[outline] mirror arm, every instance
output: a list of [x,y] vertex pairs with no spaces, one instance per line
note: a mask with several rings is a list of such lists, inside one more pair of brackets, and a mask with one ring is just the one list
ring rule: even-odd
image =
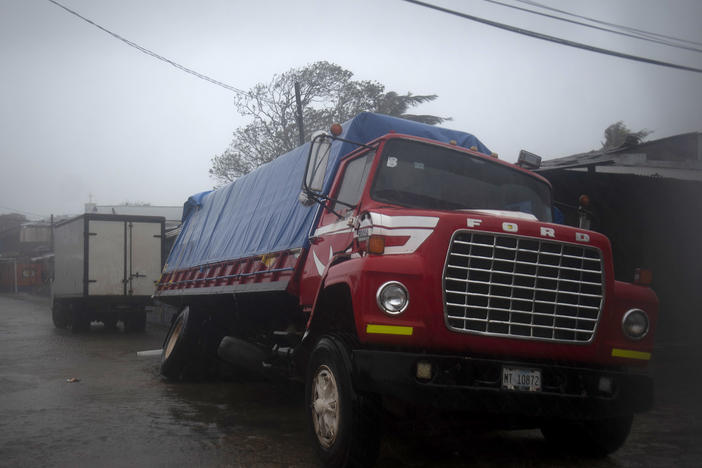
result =
[[351,140],[345,139],[337,136],[331,135],[327,135],[330,137],[334,140],[336,140],[356,145],[367,149],[372,149],[370,150],[376,149],[379,144],[380,143],[374,143],[373,145],[369,145]]
[[[352,209],[356,208],[356,205],[352,205],[311,190],[307,183],[310,166],[310,162],[312,155],[312,150],[317,139],[321,139],[328,138],[348,143],[371,150],[375,150],[378,146],[380,142],[369,145],[342,138],[335,135],[319,134],[312,139],[310,146],[310,151],[308,157],[308,164],[306,165],[302,183],[302,189],[309,199],[321,205],[330,212],[334,214],[339,219],[344,219],[344,216],[327,206],[327,202],[337,203]],[[318,169],[318,167],[314,167],[313,176]]]
[[344,216],[343,216],[334,210],[326,206],[326,201],[332,201],[337,202],[350,207],[353,208],[356,206],[351,205],[341,202],[335,200],[307,189],[305,192],[310,199],[319,204],[325,209],[332,213],[339,219],[344,219]]
[[329,201],[343,205],[349,208],[356,208],[356,205],[349,204],[345,202],[339,201],[341,200],[336,199],[323,195],[317,195],[322,199],[324,199]]

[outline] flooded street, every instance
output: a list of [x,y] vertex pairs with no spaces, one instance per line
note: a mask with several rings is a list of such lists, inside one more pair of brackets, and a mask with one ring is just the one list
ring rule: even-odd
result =
[[[316,459],[306,434],[301,384],[292,383],[234,382],[179,384],[166,382],[158,375],[158,358],[136,356],[138,351],[160,348],[166,329],[149,326],[145,334],[110,333],[95,323],[90,334],[77,335],[52,327],[47,298],[0,296],[0,466],[224,466],[297,467],[316,466]],[[602,467],[693,466],[702,465],[700,393],[702,387],[697,364],[700,356],[673,348],[654,363],[658,392],[656,409],[636,419],[630,441],[612,457],[597,461],[578,459],[565,454],[554,454],[537,431],[495,432],[458,437],[415,435],[414,428],[391,424],[387,428],[378,467],[470,466],[598,466]],[[685,381],[684,386],[664,383]]]
[[[300,388],[292,386],[278,387],[265,383],[168,383],[158,375],[158,358],[138,358],[137,351],[160,348],[166,329],[149,327],[144,335],[109,332],[94,323],[90,334],[75,335],[69,330],[57,330],[52,325],[47,300],[31,298],[15,299],[0,296],[0,466],[163,466],[186,465],[215,466],[313,466],[314,456],[307,443],[302,408],[303,393]],[[66,381],[73,378],[80,379],[73,384]]]

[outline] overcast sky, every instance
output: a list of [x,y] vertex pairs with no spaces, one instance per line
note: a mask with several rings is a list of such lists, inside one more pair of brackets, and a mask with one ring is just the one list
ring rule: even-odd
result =
[[[58,0],[97,23],[149,49],[218,80],[245,90],[273,75],[320,60],[332,61],[354,72],[356,79],[381,81],[391,91],[439,95],[436,101],[413,110],[454,118],[446,126],[473,133],[502,158],[513,162],[522,147],[548,159],[599,148],[604,128],[621,119],[631,130],[653,129],[649,140],[702,129],[702,74],[637,63],[528,38],[397,0],[306,1],[166,0]],[[211,158],[228,147],[233,129],[247,122],[236,113],[231,92],[187,74],[130,47],[45,0],[0,0],[0,213],[23,212],[31,217],[81,212],[89,197],[100,205],[142,201],[157,205],[180,205],[190,194],[211,188],[214,182],[208,175]],[[549,5],[599,19],[702,42],[702,0],[540,0]],[[432,3],[497,21],[622,52],[702,68],[702,54],[586,29],[477,0],[426,0]]]

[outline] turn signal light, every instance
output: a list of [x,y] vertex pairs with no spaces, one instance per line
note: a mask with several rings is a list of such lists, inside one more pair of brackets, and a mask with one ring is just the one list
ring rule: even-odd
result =
[[372,254],[383,254],[385,247],[385,237],[378,235],[371,235],[368,239],[367,244],[368,252]]
[[653,274],[651,270],[639,268],[636,268],[634,274],[634,283],[647,286],[651,285],[652,283]]

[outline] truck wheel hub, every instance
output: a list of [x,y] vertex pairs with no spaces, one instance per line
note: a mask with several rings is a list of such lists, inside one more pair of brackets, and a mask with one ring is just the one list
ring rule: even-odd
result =
[[331,447],[335,441],[338,432],[339,420],[338,389],[334,375],[327,366],[323,365],[318,368],[313,381],[312,396],[312,417],[315,433],[320,444],[325,448]]

